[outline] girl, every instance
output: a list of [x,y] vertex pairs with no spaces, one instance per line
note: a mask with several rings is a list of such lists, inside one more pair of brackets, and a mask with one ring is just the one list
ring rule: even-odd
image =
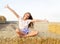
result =
[[18,18],[19,24],[19,28],[16,29],[16,32],[19,37],[23,37],[36,36],[38,33],[38,31],[31,31],[30,32],[29,27],[33,27],[33,23],[37,21],[42,21],[47,22],[47,20],[34,20],[32,17],[31,13],[27,12],[24,14],[23,18],[22,18],[12,9],[7,5],[5,8],[8,8],[10,11],[14,13],[14,15]]

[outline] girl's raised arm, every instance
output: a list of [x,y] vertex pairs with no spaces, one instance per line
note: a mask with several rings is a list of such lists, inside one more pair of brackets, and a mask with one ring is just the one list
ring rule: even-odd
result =
[[7,8],[13,13],[14,13],[14,14],[18,19],[19,17],[19,15],[11,8],[7,5],[4,7]]

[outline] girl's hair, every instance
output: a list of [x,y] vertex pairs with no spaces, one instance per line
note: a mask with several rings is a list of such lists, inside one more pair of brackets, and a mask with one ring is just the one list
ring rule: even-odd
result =
[[[27,19],[33,20],[33,18],[30,12],[26,12],[25,14],[29,14],[29,18]],[[29,27],[33,28],[33,24],[34,26],[33,22],[30,22],[28,26]]]

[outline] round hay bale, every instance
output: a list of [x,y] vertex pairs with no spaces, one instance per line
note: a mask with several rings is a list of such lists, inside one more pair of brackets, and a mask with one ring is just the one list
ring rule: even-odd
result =
[[6,18],[4,16],[0,16],[0,23],[6,23]]

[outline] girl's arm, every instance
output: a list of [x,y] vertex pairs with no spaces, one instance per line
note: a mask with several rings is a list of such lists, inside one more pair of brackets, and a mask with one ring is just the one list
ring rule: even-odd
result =
[[48,20],[44,19],[46,20],[42,20],[36,19],[35,20],[31,20],[31,22],[48,22]]
[[14,14],[18,19],[19,17],[19,15],[12,9],[7,5],[4,7],[7,8],[13,13],[14,13]]

